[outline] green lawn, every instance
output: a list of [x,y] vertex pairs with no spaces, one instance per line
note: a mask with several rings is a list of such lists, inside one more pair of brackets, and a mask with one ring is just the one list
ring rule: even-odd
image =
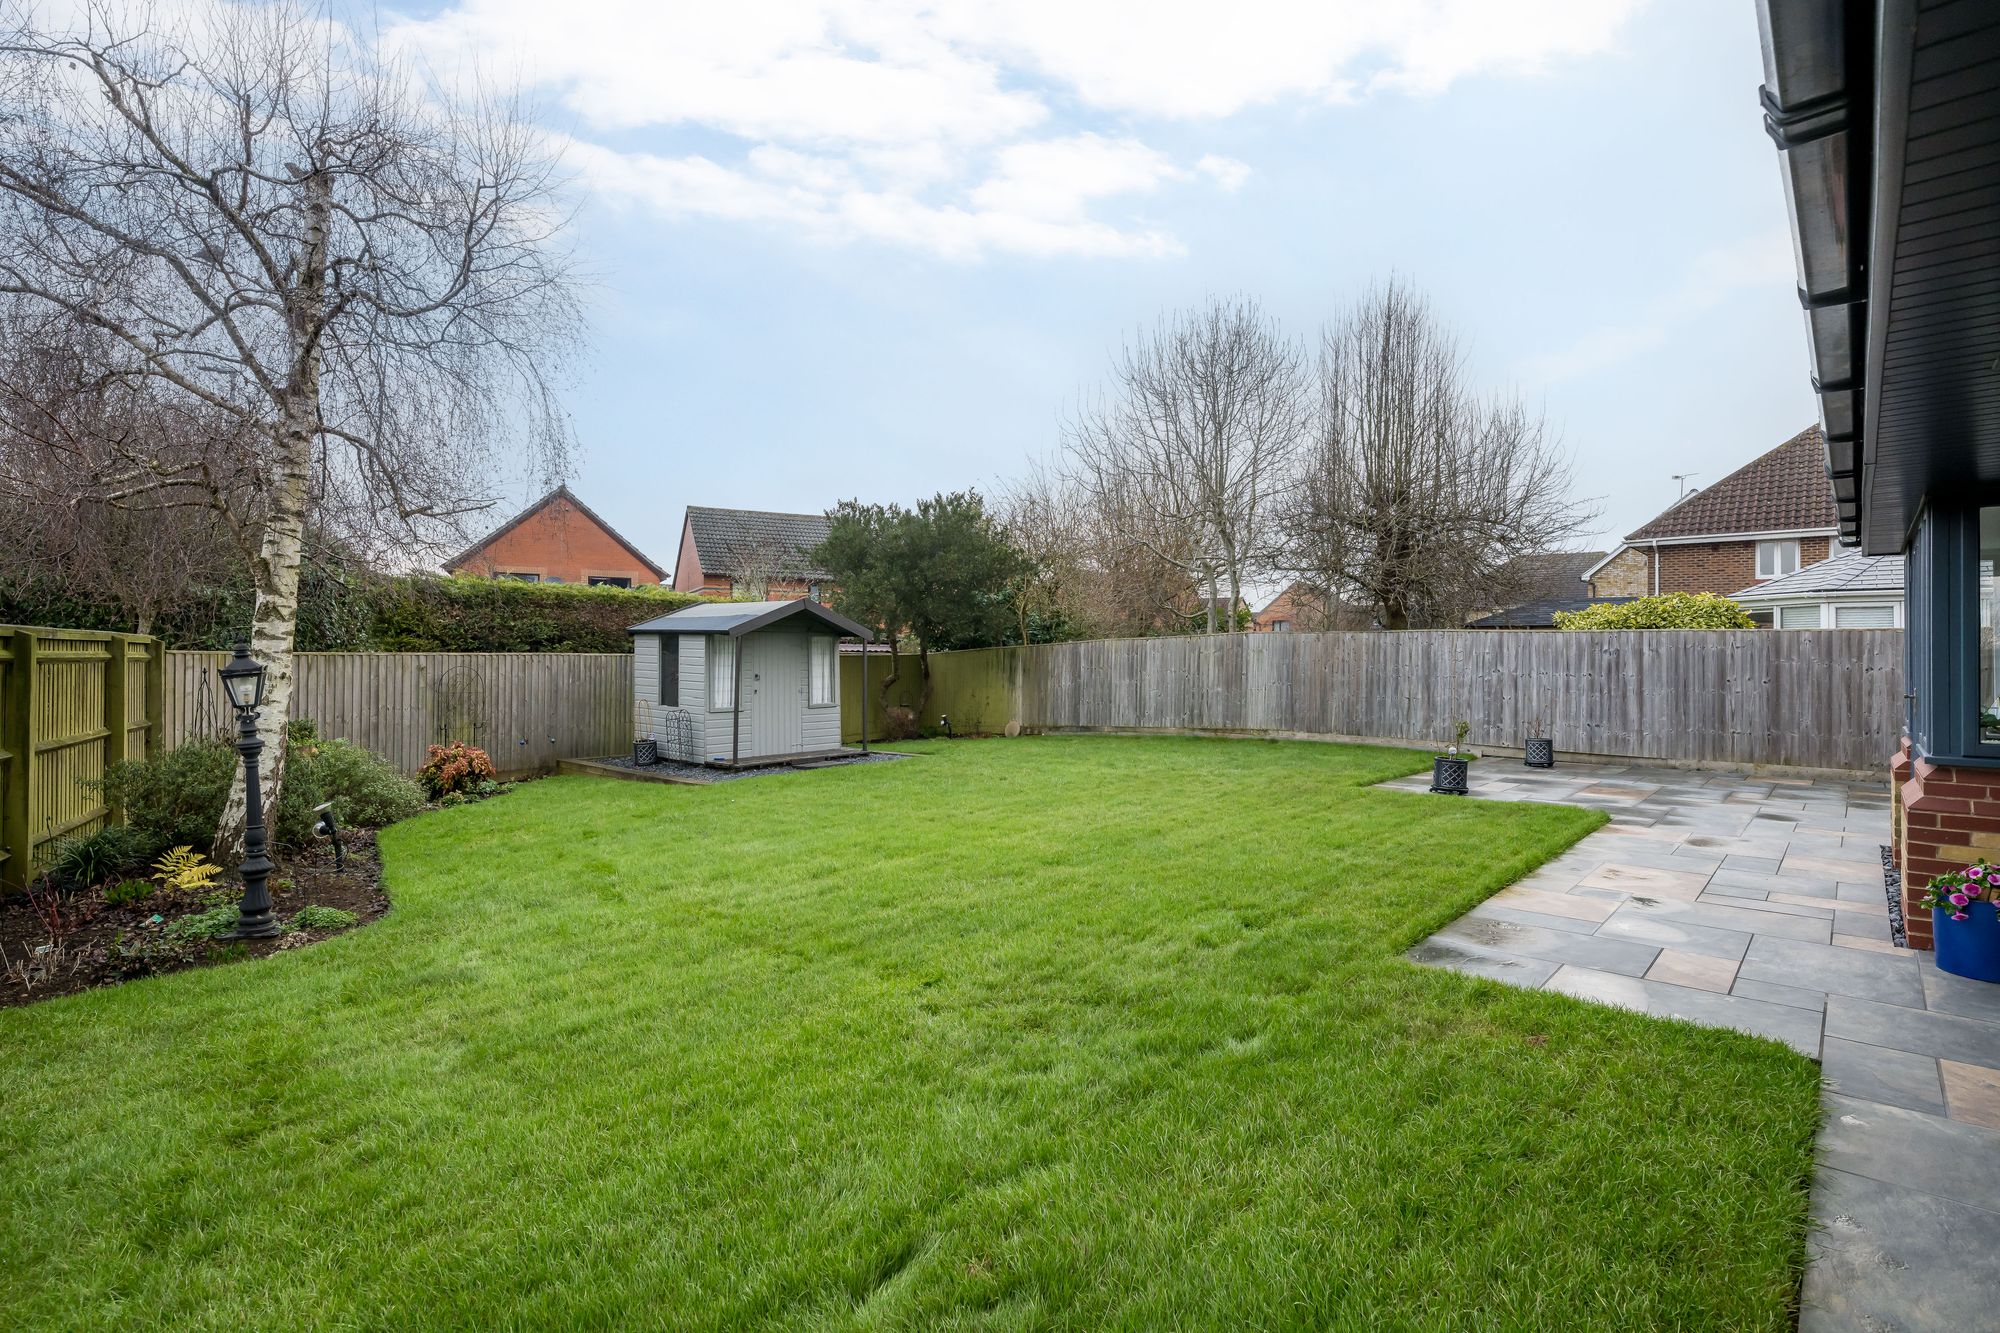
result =
[[1397,956],[1414,941],[1590,830],[1592,813],[1364,790],[1429,761],[1386,749],[1184,739],[1070,738],[946,743],[905,761],[694,788],[562,778],[412,821],[383,835],[395,910],[380,922],[306,951],[0,1012],[0,1304],[10,1328],[1307,1327],[1785,1329],[1801,1261],[1818,1070],[1780,1046],[1418,968]]

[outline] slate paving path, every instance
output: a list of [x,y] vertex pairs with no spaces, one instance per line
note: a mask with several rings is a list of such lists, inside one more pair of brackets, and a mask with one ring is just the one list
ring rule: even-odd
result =
[[[2000,987],[1940,973],[1929,954],[1892,944],[1878,849],[1890,837],[1887,784],[1757,776],[1634,766],[1574,766],[1535,771],[1507,759],[1472,764],[1472,798],[1569,803],[1605,810],[1612,822],[1414,948],[1412,959],[1515,984],[1773,1038],[1821,1061],[1825,1086],[1800,1329],[1810,1332],[2000,1329],[2000,1089]],[[1421,792],[1430,782],[1426,773],[1385,785]]]

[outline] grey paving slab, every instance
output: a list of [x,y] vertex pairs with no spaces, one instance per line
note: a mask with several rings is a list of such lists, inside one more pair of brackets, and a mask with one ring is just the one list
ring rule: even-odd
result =
[[1991,1211],[2000,1212],[2000,1130],[1949,1120],[1942,1116],[1829,1093],[1824,1098],[1827,1117],[1818,1140],[1818,1159],[1823,1166],[1866,1178],[1915,1189]]
[[1690,924],[1824,944],[1830,938],[1831,922],[1821,917],[1785,915],[1750,906],[1724,903],[1651,898],[1634,896],[1628,905],[1632,912],[1674,921],[1678,924]]
[[1940,970],[1931,955],[1923,955],[1918,962],[1924,990],[1926,1007],[1933,1011],[2000,1023],[2000,986],[1966,979]]
[[1476,910],[1430,938],[1462,945],[1559,963],[1572,963],[1630,976],[1643,976],[1660,952],[1657,946],[1594,935],[1585,935],[1485,917]]
[[1564,964],[1545,984],[1545,989],[1661,1017],[1677,1018],[1709,1026],[1728,1028],[1785,1042],[1806,1055],[1817,1055],[1820,1040],[1821,1018],[1811,1011],[1729,994],[1719,994],[1639,978],[1620,976]]
[[2000,1024],[1954,1015],[1880,1003],[1841,994],[1829,994],[1826,1019],[1827,1035],[1990,1067],[2000,1067]]
[[1808,1263],[1801,1298],[1800,1333],[1889,1333],[1920,1330],[1961,1333],[1994,1328],[2000,1297],[1982,1265],[1968,1264],[1969,1254],[1992,1254],[2000,1244],[2000,1214],[1900,1185],[1821,1168],[1814,1182],[1812,1210],[1816,1225],[1808,1241]]
[[1618,907],[1599,928],[1598,934],[1732,960],[1742,959],[1752,939],[1750,932],[1681,922],[1639,910],[1628,904]]
[[1546,914],[1504,905],[1489,900],[1467,912],[1467,918],[1482,917],[1586,935],[1594,934],[1598,923],[1592,920]]
[[1946,1103],[1937,1059],[1932,1057],[1830,1037],[1824,1040],[1822,1050],[1823,1074],[1830,1088],[1847,1096],[1940,1115],[1946,1114]]
[[1923,996],[1921,980],[1914,959],[1782,938],[1762,933],[1752,941],[1744,957],[1741,974],[1753,979],[1809,988],[1891,1004],[1922,1008]]
[[1823,991],[1788,986],[1742,977],[1740,969],[1729,993],[1810,1010],[1815,1013],[1824,1013],[1827,998]]
[[1836,915],[1833,907],[1773,900],[1766,894],[1751,896],[1755,891],[1736,889],[1729,886],[1711,886],[1695,899],[1696,904],[1706,904],[1808,919],[1831,923]]

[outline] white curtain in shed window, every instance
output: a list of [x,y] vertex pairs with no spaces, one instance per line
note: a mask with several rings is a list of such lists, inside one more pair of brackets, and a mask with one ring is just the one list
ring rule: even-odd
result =
[[835,639],[822,635],[814,635],[810,642],[810,667],[809,704],[813,706],[830,706],[837,698],[836,672],[837,650]]
[[714,710],[728,710],[734,708],[734,674],[736,641],[726,634],[715,634],[708,637],[708,672],[710,708]]

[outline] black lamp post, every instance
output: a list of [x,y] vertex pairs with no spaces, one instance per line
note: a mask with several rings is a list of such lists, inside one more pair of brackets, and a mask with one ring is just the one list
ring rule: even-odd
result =
[[244,763],[246,814],[243,861],[239,869],[244,886],[235,929],[222,938],[233,939],[271,938],[282,933],[268,893],[268,877],[274,867],[267,855],[268,847],[257,762],[264,745],[257,733],[257,722],[264,695],[265,669],[250,656],[247,643],[238,641],[231,661],[218,671],[228,700],[237,715],[239,731],[236,747]]

